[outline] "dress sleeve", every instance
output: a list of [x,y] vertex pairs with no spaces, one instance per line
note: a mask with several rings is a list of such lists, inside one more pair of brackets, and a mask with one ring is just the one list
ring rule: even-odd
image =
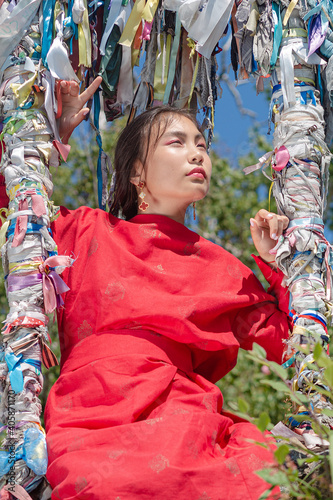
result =
[[288,338],[288,335],[291,328],[291,320],[288,307],[289,303],[289,290],[282,285],[284,276],[282,272],[274,270],[259,257],[253,256],[257,264],[270,286],[267,291],[265,300],[254,301],[252,305],[242,308],[238,311],[233,322],[233,332],[239,343],[241,348],[248,350],[252,349],[253,343],[261,345],[266,351],[268,359],[281,364],[284,345],[283,340]]

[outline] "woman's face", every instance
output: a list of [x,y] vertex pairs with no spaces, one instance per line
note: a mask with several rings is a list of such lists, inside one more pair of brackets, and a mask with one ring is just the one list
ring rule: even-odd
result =
[[145,182],[144,193],[146,194],[145,201],[150,204],[146,213],[157,213],[170,216],[173,212],[185,214],[186,209],[190,203],[202,199],[208,192],[211,174],[211,161],[207,153],[205,139],[191,120],[182,116],[175,116],[156,143],[153,136],[149,144],[156,145],[151,147],[144,168],[141,163],[137,169],[140,176],[136,178]]

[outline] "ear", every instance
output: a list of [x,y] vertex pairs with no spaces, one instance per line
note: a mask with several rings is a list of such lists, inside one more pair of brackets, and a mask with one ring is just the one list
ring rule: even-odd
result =
[[134,161],[132,173],[133,172],[132,176],[130,178],[130,182],[136,186],[138,186],[140,181],[144,181],[145,179],[145,170],[144,170],[142,162],[138,159]]

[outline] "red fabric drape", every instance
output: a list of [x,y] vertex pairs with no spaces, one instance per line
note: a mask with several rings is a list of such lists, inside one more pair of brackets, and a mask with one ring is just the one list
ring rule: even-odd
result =
[[252,424],[236,422],[222,413],[222,395],[214,383],[235,365],[239,347],[250,348],[254,341],[265,347],[271,360],[281,361],[282,341],[288,334],[287,314],[280,310],[275,296],[285,297],[286,291],[279,286],[279,273],[272,272],[272,294],[266,293],[252,272],[226,251],[164,216],[140,215],[128,222],[117,219],[101,211],[84,207],[75,211],[63,209],[52,229],[61,254],[72,254],[76,259],[72,268],[64,272],[64,278],[71,290],[64,295],[65,307],[59,314],[59,327],[62,355],[62,373],[50,393],[45,414],[50,458],[48,477],[54,489],[52,498],[71,499],[137,498],[198,499],[257,499],[267,486],[254,471],[273,463],[272,452],[248,440],[262,441],[266,439]]

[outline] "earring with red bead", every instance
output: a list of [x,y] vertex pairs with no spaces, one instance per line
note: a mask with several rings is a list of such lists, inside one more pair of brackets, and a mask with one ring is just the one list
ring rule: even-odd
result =
[[141,200],[141,202],[139,206],[138,205],[139,210],[144,211],[146,211],[149,206],[149,204],[148,203],[144,201],[144,199],[146,195],[143,191],[145,184],[143,181],[140,181],[138,185],[140,192],[138,195]]

